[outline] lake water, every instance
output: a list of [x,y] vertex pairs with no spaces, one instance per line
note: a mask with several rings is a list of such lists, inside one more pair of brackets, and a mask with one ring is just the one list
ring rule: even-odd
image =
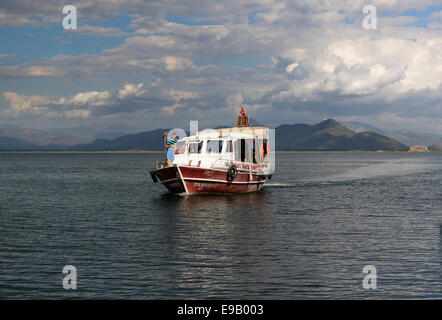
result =
[[[163,186],[152,182],[148,173],[163,154],[0,154],[0,298],[31,299],[81,298],[164,299],[248,298],[253,299],[442,298],[441,260],[442,188],[442,154],[329,153],[277,153],[276,173],[261,192],[252,194],[183,196],[168,194]],[[74,265],[77,270],[77,290],[64,290],[62,285],[64,265]],[[362,288],[364,265],[374,265],[377,271],[377,290]]]

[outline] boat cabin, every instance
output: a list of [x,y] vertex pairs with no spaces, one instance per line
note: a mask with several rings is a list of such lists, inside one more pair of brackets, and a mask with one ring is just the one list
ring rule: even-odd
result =
[[269,129],[264,127],[239,127],[216,129],[210,129],[199,132],[195,135],[180,139],[177,143],[175,151],[175,157],[174,164],[181,166],[187,166],[205,168],[222,169],[224,170],[231,165],[235,165],[239,170],[254,171],[267,171],[269,163],[268,157],[270,148],[269,143]]

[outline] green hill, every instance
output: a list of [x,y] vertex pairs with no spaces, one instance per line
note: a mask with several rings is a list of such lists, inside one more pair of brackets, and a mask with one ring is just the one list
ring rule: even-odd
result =
[[375,151],[379,150],[390,151],[407,151],[408,147],[388,137],[372,132],[364,132],[356,133],[343,126],[339,122],[329,119],[315,125],[298,124],[292,125],[281,125],[276,128],[276,150],[287,151],[354,151],[358,150],[365,151]]

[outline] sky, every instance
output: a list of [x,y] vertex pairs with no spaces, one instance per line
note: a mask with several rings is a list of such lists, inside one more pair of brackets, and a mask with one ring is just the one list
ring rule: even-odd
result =
[[[270,126],[298,123],[316,123],[330,117],[339,121],[361,121],[390,131],[402,129],[442,134],[442,0],[380,0],[376,1],[319,0],[285,1],[263,0],[187,0],[142,1],[138,0],[89,0],[70,2],[55,0],[1,0],[0,8],[0,123],[38,129],[65,128],[86,132],[94,130],[132,132],[161,128],[188,128],[189,120],[198,120],[203,127],[233,124],[242,104],[250,117]],[[77,13],[77,29],[64,30],[62,22],[67,15],[62,13],[65,5],[74,5]],[[362,11],[367,4],[376,8],[376,28],[363,28],[368,14]]]

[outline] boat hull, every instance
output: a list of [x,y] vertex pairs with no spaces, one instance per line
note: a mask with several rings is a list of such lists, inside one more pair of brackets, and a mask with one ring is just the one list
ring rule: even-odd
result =
[[155,175],[168,190],[173,193],[242,193],[258,191],[262,188],[267,178],[266,175],[251,174],[244,172],[238,172],[234,179],[228,179],[227,170],[199,168],[195,167],[176,166],[159,169],[154,171]]

